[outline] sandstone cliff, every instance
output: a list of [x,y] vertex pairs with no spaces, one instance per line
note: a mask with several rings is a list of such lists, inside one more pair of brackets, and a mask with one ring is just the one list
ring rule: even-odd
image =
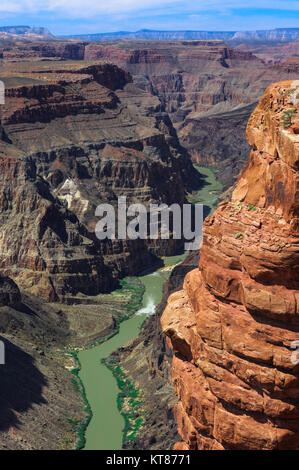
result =
[[292,361],[292,343],[299,339],[298,302],[299,291],[298,264],[298,170],[299,142],[298,138],[299,82],[279,82],[269,87],[251,117],[247,129],[247,137],[252,149],[249,160],[240,177],[231,202],[221,204],[214,214],[205,221],[204,237],[200,255],[199,267],[186,276],[183,290],[170,296],[161,321],[163,330],[174,353],[172,379],[179,401],[175,408],[175,416],[183,442],[176,444],[176,449],[258,449],[299,449],[298,399],[299,395],[299,368]]

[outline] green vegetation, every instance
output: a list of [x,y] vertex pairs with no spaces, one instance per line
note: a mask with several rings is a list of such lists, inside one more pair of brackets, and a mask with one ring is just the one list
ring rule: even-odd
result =
[[233,207],[234,209],[239,211],[239,213],[242,209],[243,205],[243,203],[239,201],[237,201],[233,203]]
[[257,208],[251,204],[248,204],[248,210],[251,211],[257,211]]
[[240,232],[236,234],[235,237],[237,239],[243,239],[243,234]]
[[125,424],[123,431],[123,444],[129,444],[130,442],[138,440],[137,434],[144,421],[143,405],[144,403],[142,391],[136,387],[134,385],[129,379],[125,373],[117,363],[117,362],[111,358],[103,359],[102,361],[112,373],[117,381],[117,385],[120,391],[118,395],[117,402],[118,409],[124,418]]
[[[78,441],[76,446],[76,450],[80,450],[84,448],[86,443],[85,434],[88,425],[92,417],[92,411],[86,395],[86,393],[84,385],[80,378],[79,374],[81,366],[78,356],[77,351],[73,351],[69,353],[71,354],[77,366],[71,372],[75,377],[72,382],[76,390],[80,392],[82,397],[85,404],[84,409],[86,412],[86,417],[77,430],[77,426],[74,426],[74,421],[73,424],[73,431],[77,432],[78,437]],[[76,420],[76,425],[79,423]]]
[[281,119],[282,124],[284,129],[285,129],[289,128],[292,124],[292,118],[296,112],[297,112],[295,108],[290,108],[290,109],[284,112]]

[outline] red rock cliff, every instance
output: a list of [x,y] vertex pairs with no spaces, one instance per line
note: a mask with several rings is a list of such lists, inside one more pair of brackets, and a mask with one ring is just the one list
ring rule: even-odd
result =
[[247,129],[247,137],[252,149],[249,160],[240,177],[231,202],[220,204],[213,216],[206,219],[199,266],[186,276],[183,290],[171,295],[161,321],[163,330],[174,352],[172,377],[176,393],[179,398],[175,411],[179,432],[184,442],[176,443],[176,449],[299,449],[299,367],[292,362],[292,342],[299,339],[298,292],[298,167],[299,145],[298,135],[299,81],[279,82],[269,87],[251,117]]

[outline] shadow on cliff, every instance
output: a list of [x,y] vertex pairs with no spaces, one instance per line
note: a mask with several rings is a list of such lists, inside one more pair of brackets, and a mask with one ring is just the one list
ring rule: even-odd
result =
[[34,358],[25,352],[17,346],[6,339],[0,336],[0,340],[4,342],[5,346],[5,365],[0,365],[0,431],[6,431],[11,427],[18,427],[19,423],[18,414],[26,411],[36,404],[47,403],[42,395],[43,387],[48,384],[44,376],[37,368],[34,364]]

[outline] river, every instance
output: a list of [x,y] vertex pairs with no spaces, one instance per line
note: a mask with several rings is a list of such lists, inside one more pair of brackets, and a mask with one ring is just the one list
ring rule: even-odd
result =
[[[78,355],[81,364],[80,377],[85,387],[86,395],[92,410],[93,415],[86,431],[86,441],[85,450],[119,450],[122,446],[124,419],[117,408],[117,396],[119,392],[116,381],[112,373],[101,361],[122,346],[139,336],[141,326],[147,316],[153,314],[157,305],[161,302],[164,283],[170,275],[171,267],[181,262],[187,254],[165,258],[164,263],[165,267],[138,277],[145,287],[145,292],[143,298],[143,306],[133,317],[121,323],[119,333],[107,341],[93,348],[80,351]],[[221,185],[216,181],[214,170],[209,168],[196,167],[205,177],[205,183],[202,189],[190,195],[190,202],[204,203],[213,210],[217,202],[217,196],[221,190]]]

